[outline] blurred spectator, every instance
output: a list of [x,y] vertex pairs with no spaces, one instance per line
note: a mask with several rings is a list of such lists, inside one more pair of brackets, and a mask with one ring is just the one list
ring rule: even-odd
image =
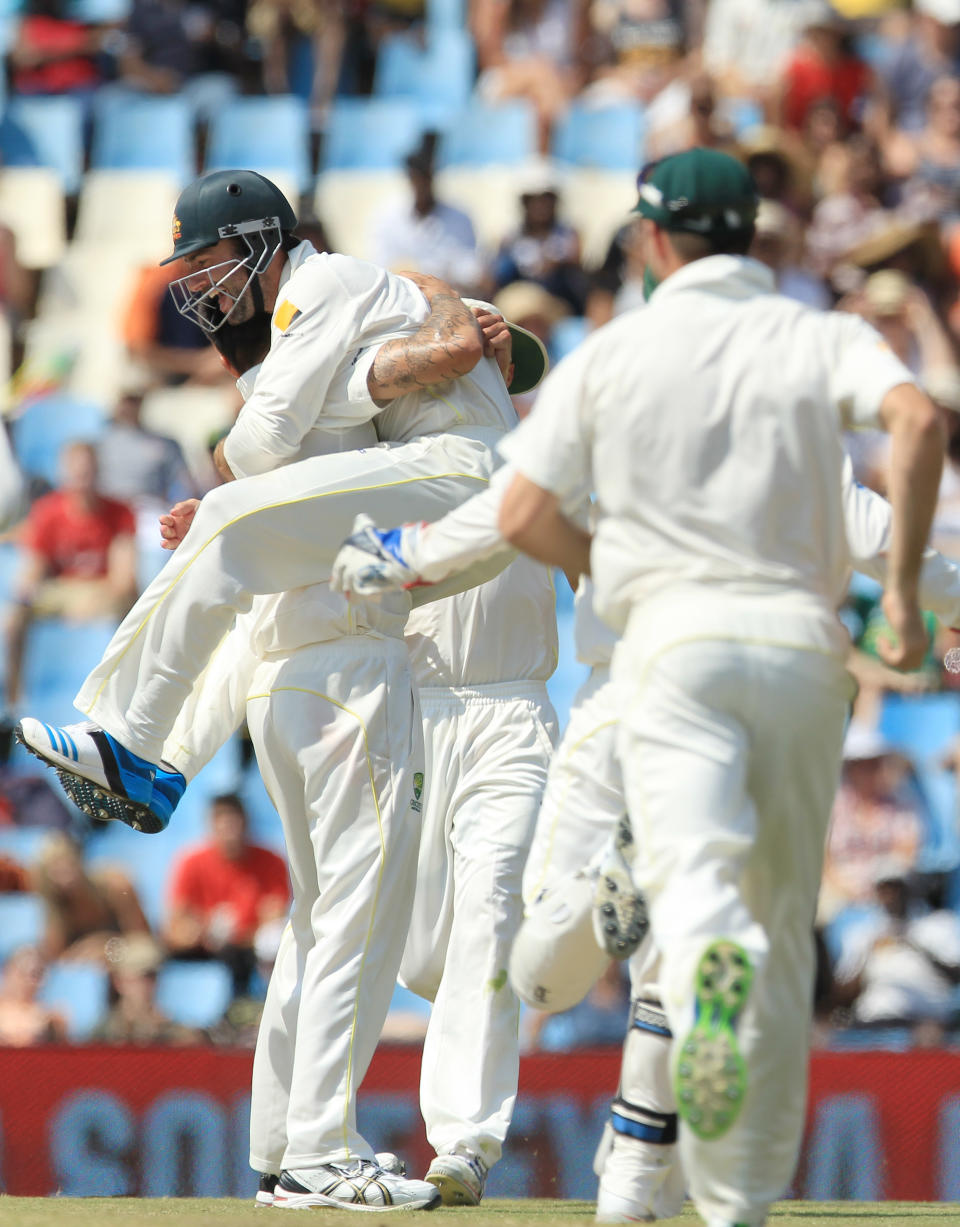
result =
[[584,83],[584,74],[579,61],[579,50],[584,44],[586,0],[475,0],[470,9],[471,32],[476,43],[479,74],[476,88],[480,98],[493,103],[518,98],[530,100],[536,111],[539,133],[539,152],[547,154],[553,125],[565,111]]
[[915,865],[923,838],[924,818],[909,761],[895,751],[876,730],[855,721],[850,724],[844,747],[841,781],[834,804],[827,842],[819,912],[822,921],[832,920],[842,908],[854,904],[862,905],[871,902],[873,886],[879,867],[893,859],[911,870]]
[[843,257],[860,243],[887,227],[892,217],[883,200],[884,186],[880,154],[876,146],[864,137],[855,137],[836,149],[830,172],[830,182],[823,197],[816,205],[807,234],[807,248],[812,266],[822,277],[829,277]]
[[93,1041],[111,1044],[153,1045],[157,1044],[186,1045],[203,1042],[204,1036],[199,1032],[175,1022],[162,1013],[156,1003],[157,973],[164,960],[163,951],[148,934],[136,934],[121,938],[114,938],[107,946],[107,964],[110,974],[110,1005],[108,1015],[92,1034]]
[[639,218],[633,217],[619,228],[611,240],[602,264],[589,275],[589,291],[585,312],[591,328],[600,327],[616,315],[645,303],[644,283],[645,259],[642,243]]
[[912,1029],[914,1042],[924,1047],[943,1043],[946,1029],[957,1021],[957,988],[960,984],[960,916],[948,909],[932,910],[910,893],[908,868],[894,861],[877,866],[873,880],[875,902],[870,915],[845,933],[835,972],[834,997],[838,1004],[851,1006],[853,1023],[863,1026],[906,1026]]
[[678,79],[661,92],[646,111],[646,150],[648,159],[655,160],[697,146],[719,149],[736,155],[739,151],[735,143],[732,125],[719,114],[713,81],[708,74],[699,73],[688,79]]
[[878,97],[883,109],[883,123],[906,132],[918,132],[924,125],[930,87],[938,77],[957,73],[960,68],[960,9],[954,0],[914,0],[912,13],[900,11],[889,17],[881,28],[887,54],[881,57],[878,66]]
[[135,518],[129,506],[100,494],[95,447],[83,441],[66,444],[61,455],[62,485],[33,504],[22,530],[23,564],[15,585],[14,601],[9,613],[7,645],[6,696],[8,707],[14,707],[21,699],[22,666],[29,627],[34,618],[59,617],[73,622],[101,618],[120,619],[136,598]]
[[250,46],[246,30],[247,0],[201,0],[188,6],[185,19],[187,34],[191,44],[194,69],[196,75],[217,74],[230,75],[243,92],[254,92],[261,84],[261,57],[257,49]]
[[437,200],[434,189],[434,156],[437,137],[435,133],[426,133],[417,149],[406,156],[405,164],[411,190],[400,199],[387,205],[374,220],[372,239],[372,260],[391,271],[407,269],[431,274],[444,279],[462,292],[479,291],[486,279],[486,268],[478,250],[473,224],[465,212]]
[[[100,487],[105,495],[127,502],[139,513],[143,511],[152,517],[160,507],[165,512],[173,503],[197,495],[194,484],[180,446],[175,440],[156,433],[143,426],[141,419],[143,393],[132,386],[120,395],[116,403],[111,421],[97,443],[98,470],[101,475]],[[154,533],[157,527],[151,522]]]
[[145,267],[141,269],[131,296],[123,311],[123,339],[130,357],[143,367],[146,380],[169,384],[191,383],[204,385],[224,382],[228,379],[217,353],[202,330],[193,322],[179,313],[169,292],[169,283],[184,274],[184,267],[178,261],[170,265]]
[[219,959],[233,974],[235,995],[246,994],[255,964],[254,942],[258,927],[285,914],[290,900],[287,866],[279,855],[248,842],[247,816],[241,800],[231,793],[213,798],[210,810],[210,842],[182,855],[174,864],[169,891],[169,913],[163,936],[172,955],[179,958]]
[[592,31],[589,56],[593,69],[593,78],[585,93],[591,101],[633,99],[647,103],[660,93],[682,70],[690,32],[690,11],[694,6],[684,0],[592,0],[589,6],[589,21]]
[[711,0],[706,9],[703,51],[704,66],[715,78],[723,96],[755,99],[765,107],[768,116],[772,116],[778,84],[803,31],[825,15],[825,0]]
[[260,45],[264,88],[270,94],[298,94],[309,99],[316,126],[320,125],[337,89],[347,32],[345,19],[347,6],[340,0],[253,0],[247,15],[247,30]]
[[260,925],[254,938],[253,947],[255,967],[245,994],[233,998],[221,1019],[208,1030],[208,1038],[215,1044],[225,1046],[255,1048],[265,997],[286,924],[285,918],[278,917]]
[[7,57],[11,86],[14,93],[29,95],[49,95],[72,94],[87,98],[104,79],[99,56],[104,36],[102,30],[71,19],[66,0],[27,0]]
[[916,220],[939,219],[948,222],[960,221],[960,75],[940,76],[932,82],[928,91],[925,124],[918,132],[894,134],[885,144],[886,168],[891,175],[906,182],[903,188],[903,213]]
[[[569,315],[569,309],[565,303],[536,282],[516,281],[504,287],[495,297],[494,304],[499,312],[508,320],[527,329],[539,338],[550,352],[552,332],[558,322]],[[536,394],[535,392],[513,397],[513,402],[521,418],[528,413]]]
[[772,125],[762,124],[750,129],[739,138],[741,152],[756,183],[761,197],[784,205],[797,215],[806,215],[812,194],[813,163],[799,135]]
[[149,926],[132,883],[123,871],[114,867],[103,867],[89,872],[85,867],[80,847],[65,834],[57,833],[50,836],[40,851],[32,871],[34,889],[46,905],[46,922],[42,948],[47,958],[104,964],[106,946],[119,935],[149,934]]
[[823,310],[830,308],[832,299],[823,282],[800,265],[801,229],[799,223],[786,207],[773,200],[761,200],[757,215],[755,237],[750,254],[765,264],[775,273],[778,292],[807,306]]
[[5,962],[0,983],[0,1046],[26,1047],[44,1044],[65,1042],[67,1038],[66,1021],[60,1013],[37,1000],[46,969],[46,963],[38,950],[30,946],[24,946],[14,951]]
[[778,109],[785,127],[798,131],[805,128],[811,107],[826,100],[832,101],[841,122],[843,134],[849,133],[858,122],[861,105],[871,85],[870,69],[855,52],[846,26],[839,14],[824,0],[819,12],[811,10],[801,38],[783,71]]
[[552,294],[566,302],[574,314],[582,314],[586,299],[587,281],[581,263],[580,239],[573,227],[558,218],[558,205],[560,192],[559,179],[555,167],[546,160],[539,160],[520,171],[519,183],[522,217],[520,229],[504,239],[493,263],[493,277],[496,289],[518,280],[538,283]]
[[554,1051],[566,1051],[577,1048],[622,1044],[627,1025],[629,1005],[629,987],[624,966],[617,962],[612,962],[582,1002],[568,1010],[553,1015],[531,1010],[528,1014],[527,1050]]
[[194,69],[184,10],[163,0],[133,0],[126,21],[105,39],[105,47],[114,59],[116,80],[122,87],[150,94],[166,95],[176,93]]
[[[74,817],[63,801],[63,794],[51,785],[49,772],[45,770],[41,773],[25,773],[22,767],[10,767],[10,760],[14,736],[14,723],[12,719],[0,719],[0,827],[9,826],[48,828],[52,830],[69,830],[74,824]],[[12,889],[9,885],[0,885],[0,891]]]

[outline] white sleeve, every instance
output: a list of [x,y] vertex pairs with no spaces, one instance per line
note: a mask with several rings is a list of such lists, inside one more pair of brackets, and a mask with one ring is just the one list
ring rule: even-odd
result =
[[594,347],[589,339],[554,367],[540,389],[532,413],[499,443],[498,449],[507,461],[530,481],[556,496],[565,504],[582,490],[593,488],[591,463],[592,435],[589,416],[585,409],[589,401],[588,379]]
[[833,349],[833,359],[830,365],[830,396],[840,415],[843,428],[850,429],[880,427],[879,412],[882,401],[888,392],[898,385],[916,383],[914,375],[896,356],[879,333],[859,316],[841,312],[830,312],[821,316]]
[[[889,547],[892,521],[892,507],[880,495],[854,482],[849,460],[845,460],[843,474],[843,501],[848,544],[853,568],[882,584],[886,582],[886,553]],[[924,552],[919,584],[919,601],[922,607],[935,613],[942,622],[951,627],[960,627],[960,566],[929,547]]]
[[5,529],[15,522],[24,510],[24,480],[13,453],[6,428],[0,422],[0,530]]
[[[226,438],[223,455],[234,474],[242,477],[273,470],[297,455],[303,439],[322,414],[330,384],[359,330],[352,300],[337,276],[330,269],[312,270],[309,278],[291,278],[288,297],[282,288],[273,319],[273,337],[269,353],[258,371],[255,387]],[[332,429],[371,419],[376,409],[357,406],[356,416],[347,421],[342,414],[327,423]]]
[[487,487],[437,521],[424,527],[412,551],[411,561],[416,571],[428,582],[434,583],[502,550],[510,549],[500,531],[498,523],[499,509],[506,489],[513,476],[513,470],[508,466],[503,466],[493,474]]

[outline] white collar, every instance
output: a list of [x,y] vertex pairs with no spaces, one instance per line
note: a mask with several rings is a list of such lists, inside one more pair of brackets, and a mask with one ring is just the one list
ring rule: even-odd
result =
[[655,306],[663,298],[690,289],[709,289],[731,299],[742,299],[775,292],[775,278],[773,272],[765,265],[750,257],[721,254],[701,258],[681,267],[664,280],[655,290],[650,303]]

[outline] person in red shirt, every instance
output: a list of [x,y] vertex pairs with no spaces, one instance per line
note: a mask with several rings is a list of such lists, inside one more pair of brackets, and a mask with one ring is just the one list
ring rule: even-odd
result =
[[259,926],[287,913],[290,901],[290,886],[286,862],[273,852],[248,842],[247,815],[240,799],[231,793],[213,798],[210,813],[210,842],[186,853],[175,863],[169,890],[169,914],[164,934],[166,944],[173,957],[219,959],[229,967],[233,976],[235,994],[245,993],[255,964],[254,939]]
[[825,3],[822,15],[812,20],[785,69],[780,85],[780,110],[784,127],[798,131],[803,130],[810,111],[818,103],[828,99],[835,105],[846,133],[856,126],[858,119],[858,105],[870,90],[872,77],[869,67],[854,51],[843,23],[838,14]]
[[11,708],[20,702],[23,658],[29,626],[37,617],[59,617],[73,622],[105,618],[119,621],[136,599],[136,561],[135,520],[132,510],[124,503],[102,496],[97,489],[97,458],[92,444],[78,441],[66,444],[60,457],[62,480],[60,488],[38,499],[31,508],[19,536],[24,556],[7,627],[6,700]]

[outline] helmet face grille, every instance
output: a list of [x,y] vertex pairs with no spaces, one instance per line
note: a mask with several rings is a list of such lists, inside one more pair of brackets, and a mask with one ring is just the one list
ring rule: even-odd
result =
[[[277,218],[221,228],[221,236],[226,237],[225,231],[240,239],[247,249],[246,254],[203,268],[197,269],[170,283],[169,289],[177,311],[209,334],[213,334],[228,321],[253,285],[255,278],[265,270],[282,246],[282,237]],[[225,311],[222,302],[225,298],[228,302]]]

